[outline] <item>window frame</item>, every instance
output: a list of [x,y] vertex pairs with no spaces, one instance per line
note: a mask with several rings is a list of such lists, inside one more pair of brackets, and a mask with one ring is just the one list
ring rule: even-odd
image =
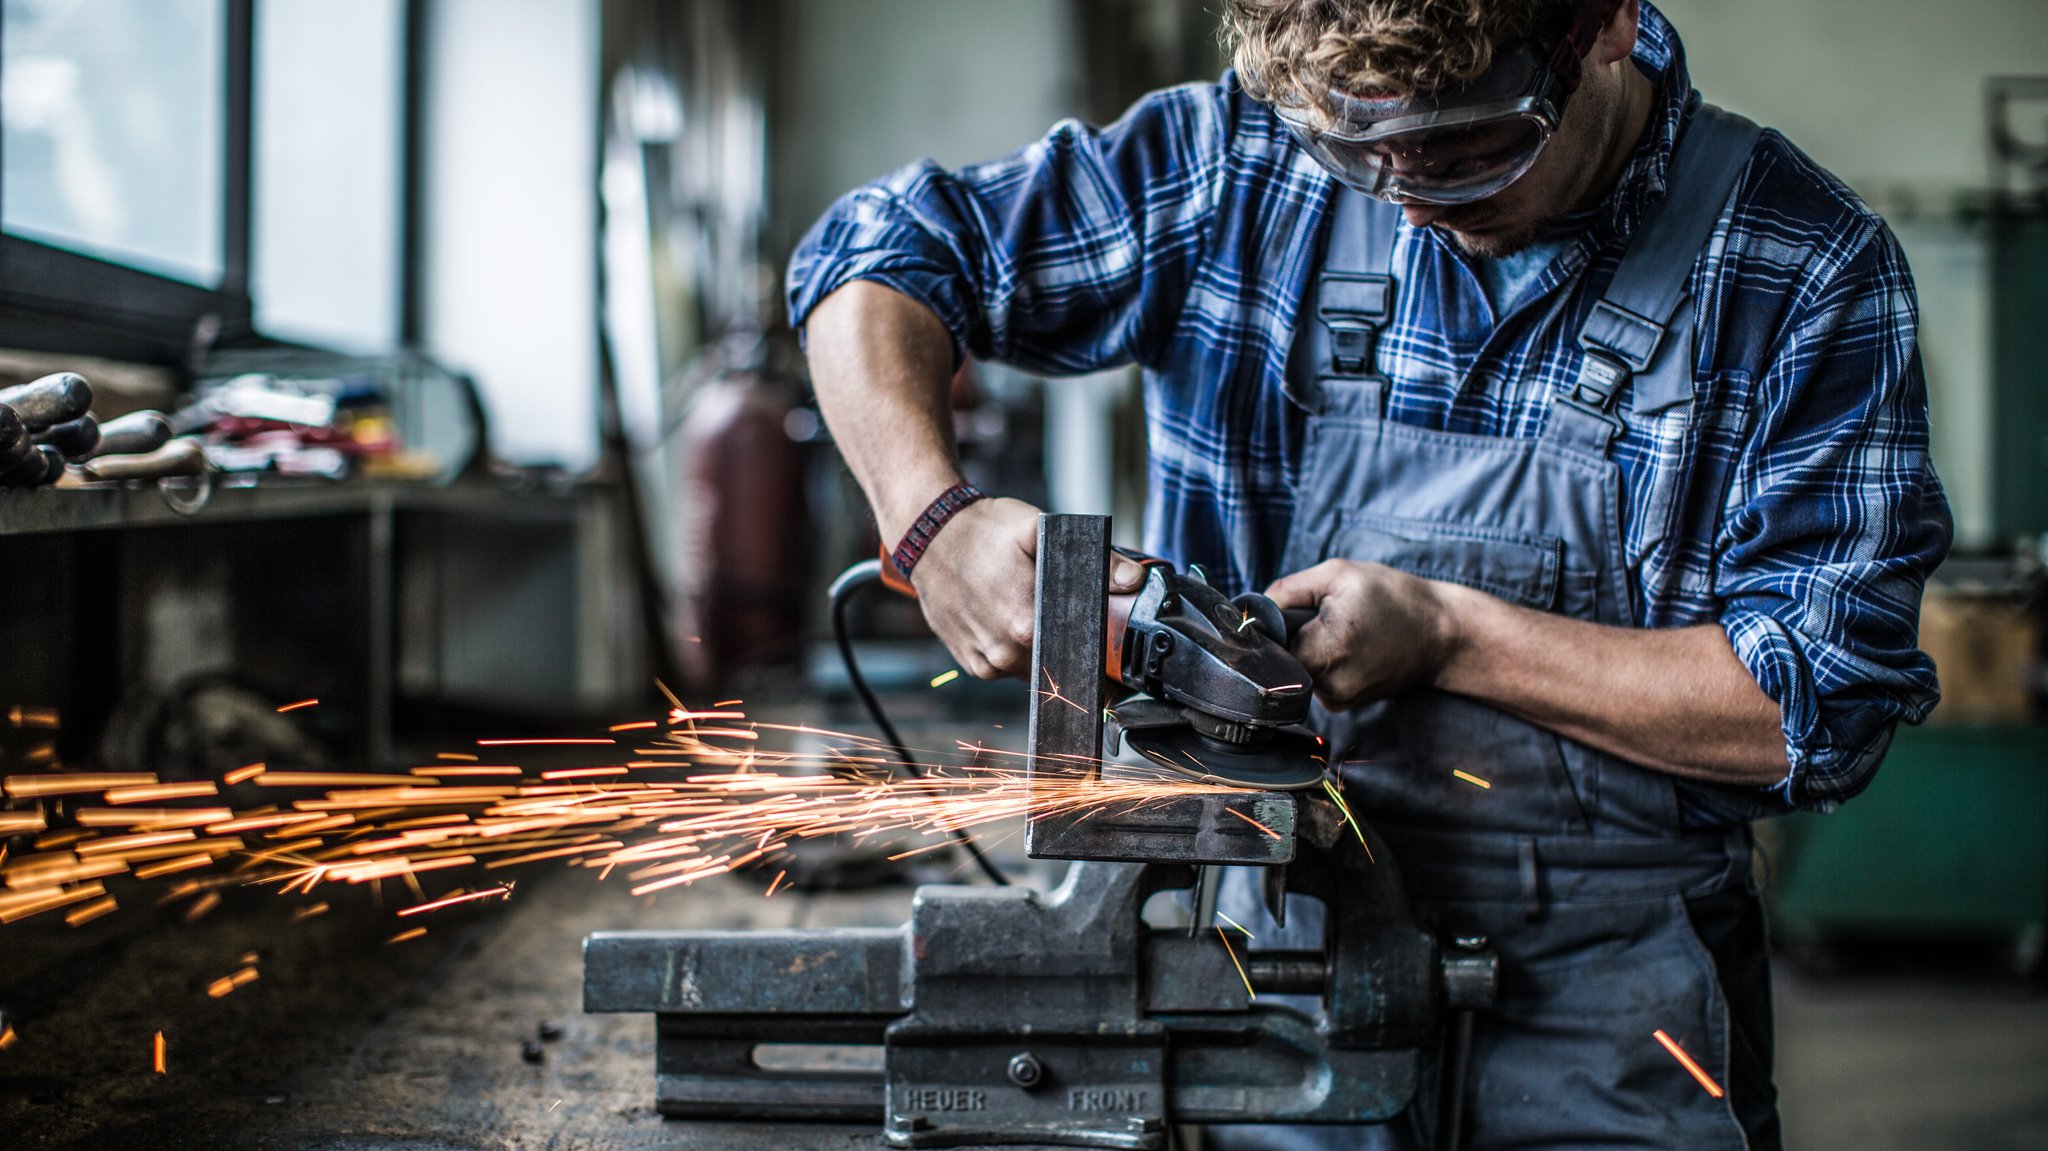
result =
[[[63,354],[85,354],[189,369],[214,347],[307,346],[268,338],[253,328],[253,302],[249,289],[252,245],[255,0],[226,0],[225,7],[222,226],[222,276],[212,288],[0,231],[0,347]],[[424,90],[424,0],[401,0],[403,25],[398,217],[399,281],[395,286],[400,346],[417,339],[417,259],[420,98]]]

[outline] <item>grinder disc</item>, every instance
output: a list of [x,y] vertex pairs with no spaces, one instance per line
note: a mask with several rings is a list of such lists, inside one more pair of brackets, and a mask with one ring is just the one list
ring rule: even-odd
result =
[[1319,741],[1304,732],[1279,730],[1256,746],[1238,746],[1207,738],[1185,724],[1128,730],[1122,735],[1127,744],[1150,762],[1175,773],[1207,783],[1262,790],[1298,790],[1315,786],[1323,777],[1324,765]]

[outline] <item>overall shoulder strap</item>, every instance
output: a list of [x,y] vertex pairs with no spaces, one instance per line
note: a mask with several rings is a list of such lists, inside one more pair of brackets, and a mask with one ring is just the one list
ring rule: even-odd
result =
[[1377,334],[1393,317],[1396,283],[1391,271],[1392,253],[1400,216],[1398,208],[1346,187],[1339,187],[1332,206],[1333,219],[1316,285],[1316,316],[1326,332],[1327,354],[1317,358],[1317,367],[1325,376],[1377,376]]
[[[1701,105],[1680,138],[1668,172],[1666,196],[1642,220],[1612,280],[1585,320],[1577,338],[1583,353],[1579,374],[1570,392],[1559,397],[1552,409],[1552,423],[1561,433],[1603,453],[1626,429],[1615,410],[1632,377],[1650,370],[1669,332],[1679,327],[1679,312],[1693,265],[1709,239],[1747,163],[1760,131],[1753,122],[1710,105]],[[1667,361],[1690,382],[1690,349],[1673,349]]]

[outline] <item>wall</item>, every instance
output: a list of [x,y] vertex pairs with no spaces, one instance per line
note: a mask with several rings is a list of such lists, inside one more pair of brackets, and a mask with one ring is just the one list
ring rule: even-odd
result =
[[598,6],[595,0],[435,0],[430,4],[426,144],[424,342],[436,356],[475,375],[492,418],[492,448],[507,459],[587,467],[597,454],[596,139],[598,124]]
[[839,194],[924,155],[955,166],[1006,153],[1041,136],[1054,121],[1077,110],[1079,98],[1067,0],[789,0],[783,27],[788,54],[774,119],[776,240],[785,253]]
[[1989,172],[1982,107],[1984,79],[1995,74],[2048,74],[2048,4],[2040,0],[1953,0],[1939,5],[1912,0],[1666,0],[1658,5],[1680,30],[1695,82],[1707,98],[1779,129],[1885,213],[1902,240],[1918,284],[1922,308],[1921,346],[1928,376],[1937,461],[1957,515],[1960,542],[1990,545],[1991,510],[1989,277],[1983,236],[1954,219],[1950,209],[1959,191],[1985,186]]

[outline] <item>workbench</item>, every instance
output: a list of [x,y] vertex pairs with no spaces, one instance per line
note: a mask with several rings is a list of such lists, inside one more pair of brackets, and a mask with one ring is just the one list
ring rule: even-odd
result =
[[279,699],[320,699],[308,720],[355,766],[387,766],[396,754],[400,704],[415,704],[432,720],[437,709],[561,716],[598,712],[646,689],[645,657],[621,577],[613,494],[598,484],[514,492],[487,484],[448,486],[213,476],[82,488],[0,492],[0,530],[13,561],[0,579],[0,640],[13,655],[0,672],[0,703],[57,707],[65,723],[60,748],[68,761],[94,760],[97,738],[124,699],[171,693],[207,677],[225,677]]

